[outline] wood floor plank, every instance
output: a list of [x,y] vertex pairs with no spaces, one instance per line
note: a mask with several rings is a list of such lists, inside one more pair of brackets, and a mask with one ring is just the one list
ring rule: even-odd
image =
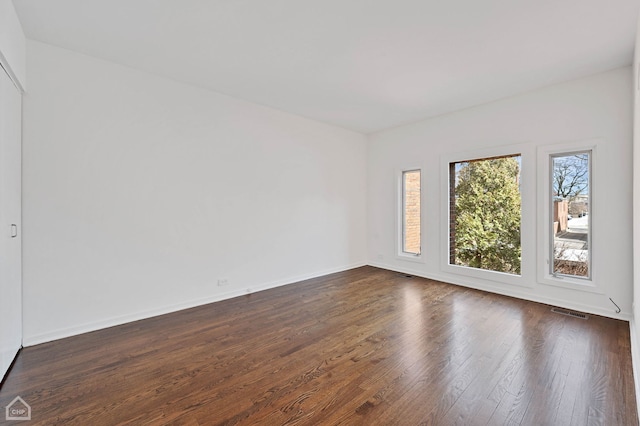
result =
[[322,424],[337,425],[486,425],[503,424],[536,425],[638,424],[631,364],[629,328],[626,322],[594,316],[586,320],[551,313],[551,307],[370,267],[363,267],[283,287],[23,349],[0,391],[0,409],[19,395],[32,406],[32,425],[315,425]]

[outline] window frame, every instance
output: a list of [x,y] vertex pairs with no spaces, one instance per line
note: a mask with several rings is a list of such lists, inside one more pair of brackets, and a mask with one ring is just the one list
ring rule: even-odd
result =
[[[589,246],[588,255],[588,276],[584,277],[554,272],[555,250],[555,240],[552,236],[553,232],[553,225],[551,222],[553,219],[553,205],[549,201],[549,220],[547,224],[549,236],[549,274],[559,279],[573,278],[579,280],[592,281],[592,213],[587,214],[588,226],[588,237],[587,242]],[[553,179],[554,168],[553,163],[555,158],[581,154],[588,154],[588,189],[589,204],[590,206],[593,199],[591,194],[592,166],[593,151],[589,150],[576,151],[548,154],[549,164],[549,175],[548,180],[549,184],[547,197],[553,197]]]
[[[479,279],[517,286],[531,288],[533,284],[531,278],[535,273],[535,217],[533,213],[535,198],[535,146],[529,143],[521,143],[517,144],[509,144],[463,152],[442,154],[441,159],[441,189],[442,205],[441,248],[441,272],[475,279]],[[520,275],[451,264],[450,259],[450,226],[451,222],[450,209],[451,192],[450,183],[450,164],[455,163],[500,157],[517,156],[521,156],[520,185],[521,207],[521,230],[520,234],[521,248],[521,266]]]
[[[538,167],[540,175],[538,190],[538,282],[547,285],[604,294],[597,281],[598,268],[594,266],[594,259],[598,257],[597,234],[597,224],[595,227],[593,217],[597,223],[598,211],[597,200],[598,184],[596,179],[597,175],[597,147],[600,139],[590,139],[588,140],[541,146],[538,149]],[[552,235],[553,206],[551,202],[552,180],[552,167],[553,157],[582,153],[589,152],[589,250],[589,277],[583,277],[553,273],[553,257],[554,243]]]
[[[401,260],[424,263],[424,243],[423,239],[424,231],[423,187],[424,188],[422,167],[408,167],[398,170],[397,175],[398,184],[397,187],[397,237],[396,258]],[[404,250],[405,246],[405,195],[405,174],[412,172],[419,172],[420,176],[420,253],[415,254]]]

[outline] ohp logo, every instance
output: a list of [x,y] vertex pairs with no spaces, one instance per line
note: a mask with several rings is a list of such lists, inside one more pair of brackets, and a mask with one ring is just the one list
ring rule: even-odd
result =
[[18,395],[6,408],[6,420],[31,420],[31,407]]

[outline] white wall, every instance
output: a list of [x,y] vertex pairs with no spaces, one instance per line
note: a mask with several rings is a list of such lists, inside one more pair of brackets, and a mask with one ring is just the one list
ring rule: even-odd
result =
[[[471,109],[370,135],[368,145],[361,135],[36,42],[27,43],[29,90],[24,106],[24,343],[29,345],[244,293],[359,265],[370,264],[529,299],[625,319],[631,318],[632,282],[632,241],[631,68],[625,68],[554,86]],[[594,227],[603,230],[598,240],[603,248],[593,264],[607,280],[604,293],[583,292],[537,283],[535,252],[523,260],[525,286],[513,286],[495,280],[473,279],[443,271],[442,264],[442,158],[453,153],[517,143],[532,147],[593,138],[602,140],[598,153],[598,203],[617,207],[603,210],[594,220]],[[409,262],[396,258],[396,171],[418,165],[424,170],[423,263]],[[536,209],[535,183],[523,197]],[[522,232],[536,237],[535,220]],[[616,316],[610,296],[624,309]],[[218,287],[218,278],[228,278],[229,286]],[[535,157],[524,162],[535,166]]]
[[25,37],[20,23],[11,0],[0,0],[0,66],[3,66],[16,85],[23,91],[26,86],[25,51]]
[[[632,282],[632,95],[631,67],[627,67],[531,92],[481,106],[371,135],[368,156],[368,216],[369,262],[374,265],[523,298],[624,319],[631,318]],[[511,144],[524,144],[523,167],[523,221],[523,258],[521,285],[508,284],[499,279],[472,278],[450,272],[443,266],[447,253],[442,242],[447,219],[441,207],[446,201],[446,174],[442,166],[443,159],[453,154]],[[536,158],[536,151],[540,146],[599,138],[594,179],[594,189],[598,214],[592,215],[594,234],[593,270],[598,272],[602,293],[575,290],[538,283],[536,265],[538,236],[535,216],[543,214],[536,193],[540,178]],[[418,263],[396,258],[396,174],[401,168],[422,166],[423,174],[423,250],[425,262]],[[608,297],[613,298],[623,310],[618,316]]]
[[634,101],[633,108],[633,208],[633,265],[634,275],[633,298],[633,317],[630,323],[632,356],[638,413],[640,418],[640,329],[637,324],[640,319],[640,79],[640,21],[639,23],[636,38],[633,69],[633,97]]
[[[21,172],[21,106],[22,90],[25,85],[24,65],[25,51],[25,38],[11,0],[0,0],[0,381],[2,379],[13,361],[22,344],[22,296],[21,273],[21,190],[20,186]],[[18,226],[15,230],[18,234],[14,237],[12,231],[13,225]]]
[[[24,342],[28,345],[232,296],[364,264],[366,260],[366,144],[362,135],[39,43],[27,42],[27,68],[30,87],[24,105]],[[228,279],[228,286],[217,286],[218,278]]]
[[22,321],[21,236],[22,231],[21,212],[21,103],[22,95],[4,69],[0,68],[0,381],[8,369],[22,345]]

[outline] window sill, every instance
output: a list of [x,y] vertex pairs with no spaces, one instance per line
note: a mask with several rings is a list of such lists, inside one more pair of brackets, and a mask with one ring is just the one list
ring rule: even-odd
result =
[[595,283],[591,280],[577,278],[573,278],[569,276],[557,276],[546,274],[539,281],[541,284],[564,288],[575,290],[600,294],[604,294],[604,292],[599,289]]
[[525,283],[522,275],[519,275],[502,272],[457,265],[452,265],[447,263],[442,266],[441,270],[445,273],[468,277],[502,284],[519,286],[529,288],[532,286]]
[[422,254],[417,255],[402,253],[397,253],[396,258],[400,260],[418,263],[424,263],[424,258]]

